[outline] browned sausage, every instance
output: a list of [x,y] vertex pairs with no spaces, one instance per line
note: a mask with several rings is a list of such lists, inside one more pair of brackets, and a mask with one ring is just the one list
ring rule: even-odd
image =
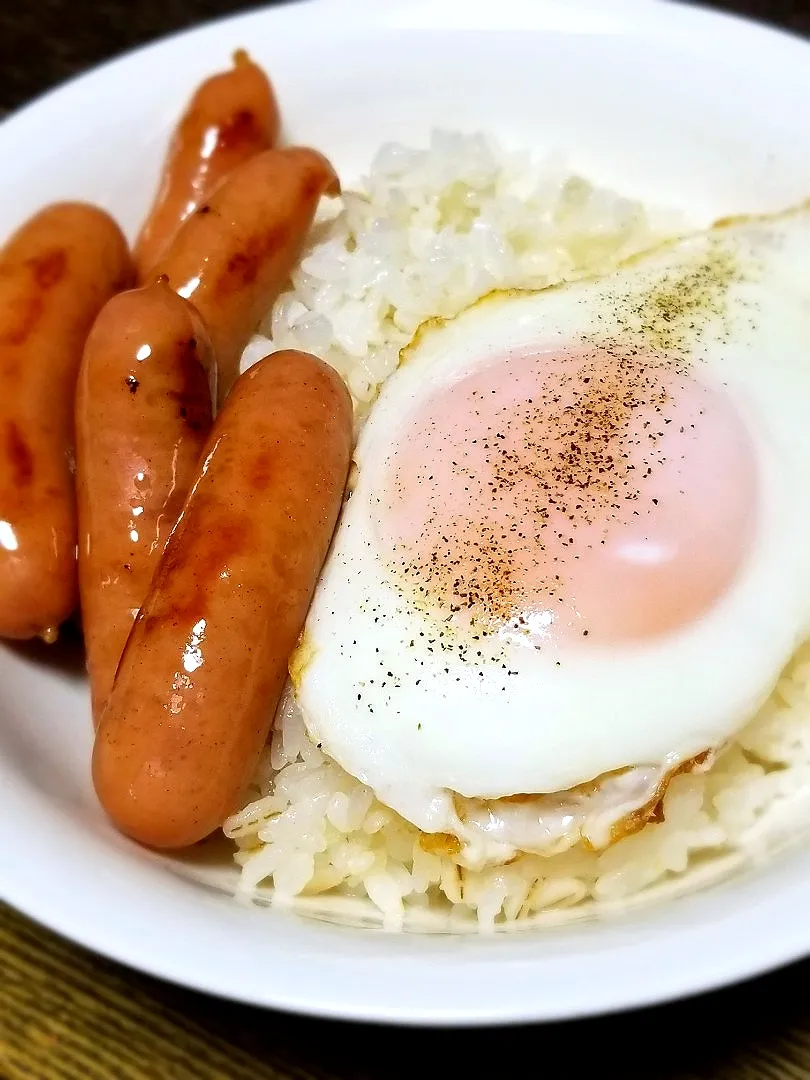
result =
[[329,163],[319,152],[306,148],[289,148],[266,151],[237,168],[217,189],[210,199],[183,224],[165,258],[158,263],[154,274],[166,274],[175,290],[194,301],[210,332],[219,371],[219,401],[223,401],[238,374],[240,355],[263,315],[269,310],[296,264],[322,194],[339,194],[337,176]]
[[79,579],[82,617],[95,724],[102,714],[131,625],[148,591],[155,568],[195,476],[201,451],[212,424],[212,389],[208,378],[214,367],[205,329],[194,308],[162,282],[114,296],[102,310],[87,340],[77,389],[76,424]]
[[85,339],[96,315],[110,296],[131,281],[132,265],[125,239],[115,222],[102,210],[77,202],[48,206],[23,225],[0,253],[0,637],[23,639],[39,635],[48,640],[55,639],[60,624],[74,612],[78,598],[76,560],[76,517],[73,481],[73,420],[75,385]]
[[203,454],[203,465],[160,562],[149,593],[130,635],[95,742],[92,777],[101,803],[115,824],[127,835],[154,847],[176,848],[192,844],[215,830],[236,807],[255,771],[286,677],[287,661],[302,628],[339,511],[351,453],[352,410],[348,393],[335,371],[308,354],[292,351],[270,355],[240,377],[217,420]]
[[135,258],[139,281],[143,280],[165,252],[180,225],[207,197],[222,179],[238,165],[258,153],[275,145],[279,132],[279,113],[273,89],[265,73],[252,61],[243,49],[234,54],[234,66],[228,71],[216,74],[201,84],[189,103],[172,138],[156,198],[135,245]]

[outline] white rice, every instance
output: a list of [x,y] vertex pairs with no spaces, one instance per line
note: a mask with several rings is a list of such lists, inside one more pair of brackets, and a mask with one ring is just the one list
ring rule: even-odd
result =
[[[283,903],[296,901],[316,913],[357,917],[374,911],[388,928],[447,926],[463,929],[552,921],[667,891],[720,875],[810,818],[802,792],[810,792],[810,646],[794,658],[766,705],[705,773],[675,776],[663,801],[663,818],[598,854],[580,845],[553,857],[523,854],[507,864],[471,870],[375,799],[374,794],[311,744],[292,696],[286,698],[256,781],[256,799],[225,823],[225,833],[236,841],[241,895]],[[418,326],[429,317],[452,315],[494,288],[533,288],[602,271],[680,228],[679,216],[647,208],[566,172],[563,161],[501,151],[491,139],[439,131],[426,151],[392,144],[382,148],[360,190],[345,193],[333,215],[317,224],[301,266],[242,360],[244,368],[273,349],[297,347],[319,354],[342,373],[353,395],[359,424]]]
[[394,144],[382,147],[360,189],[343,195],[337,216],[315,227],[311,244],[292,280],[292,288],[278,299],[263,330],[248,347],[242,360],[245,368],[272,349],[301,348],[327,359],[344,376],[361,415],[375,399],[380,385],[396,369],[399,352],[423,321],[436,316],[452,316],[494,288],[536,288],[603,270],[683,225],[680,215],[650,209],[570,174],[558,157],[536,160],[527,152],[504,152],[489,138],[436,131],[427,151]]

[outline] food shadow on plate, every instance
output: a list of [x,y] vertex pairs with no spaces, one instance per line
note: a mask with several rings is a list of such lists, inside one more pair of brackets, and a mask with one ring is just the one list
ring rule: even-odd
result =
[[2,641],[0,647],[13,655],[74,680],[83,680],[86,676],[83,636],[78,622],[72,620],[62,626],[57,641],[52,644],[47,644],[38,638],[27,641]]

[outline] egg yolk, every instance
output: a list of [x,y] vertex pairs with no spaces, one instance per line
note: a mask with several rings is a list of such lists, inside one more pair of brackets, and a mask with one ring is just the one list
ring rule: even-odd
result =
[[730,398],[671,361],[595,348],[566,354],[524,351],[496,360],[441,388],[409,415],[388,451],[375,521],[386,562],[413,601],[443,621],[467,624],[483,635],[494,633],[536,647],[556,643],[619,643],[652,638],[681,628],[709,610],[731,586],[750,548],[756,516],[757,469],[750,437]]

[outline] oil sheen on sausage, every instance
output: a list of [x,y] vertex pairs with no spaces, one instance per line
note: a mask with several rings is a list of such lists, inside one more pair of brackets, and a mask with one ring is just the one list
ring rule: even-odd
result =
[[96,791],[105,811],[122,832],[149,846],[172,849],[190,845],[214,831],[236,807],[255,771],[286,678],[288,658],[301,631],[341,504],[351,453],[352,411],[348,393],[335,371],[308,354],[292,351],[270,355],[240,377],[215,423],[197,479],[161,559],[149,593],[131,632],[95,742],[92,771]]
[[162,282],[115,295],[100,313],[86,343],[77,391],[76,424],[79,578],[82,618],[95,724],[102,713],[126,639],[150,585],[152,576],[197,471],[201,451],[212,425],[212,389],[209,380],[213,362],[205,328],[191,304]]
[[173,288],[194,302],[210,332],[219,371],[218,388],[221,403],[238,374],[240,356],[260,320],[274,302],[297,263],[322,194],[338,195],[339,183],[331,164],[316,150],[294,147],[266,151],[237,168],[181,227],[165,257],[158,264],[153,273],[167,275]]
[[74,444],[74,393],[83,347],[94,318],[112,294],[131,283],[132,265],[126,241],[115,222],[102,210],[81,203],[62,203],[44,208],[15,233],[0,254],[0,637],[23,639],[39,636],[53,641],[61,623],[74,612],[78,598],[76,558],[76,517],[73,470]]
[[274,91],[265,73],[252,61],[243,49],[234,53],[233,68],[209,78],[199,86],[179,122],[170,144],[156,198],[135,245],[135,259],[139,281],[144,280],[166,250],[182,222],[201,205],[223,178],[242,162],[275,145],[279,132],[279,113]]

